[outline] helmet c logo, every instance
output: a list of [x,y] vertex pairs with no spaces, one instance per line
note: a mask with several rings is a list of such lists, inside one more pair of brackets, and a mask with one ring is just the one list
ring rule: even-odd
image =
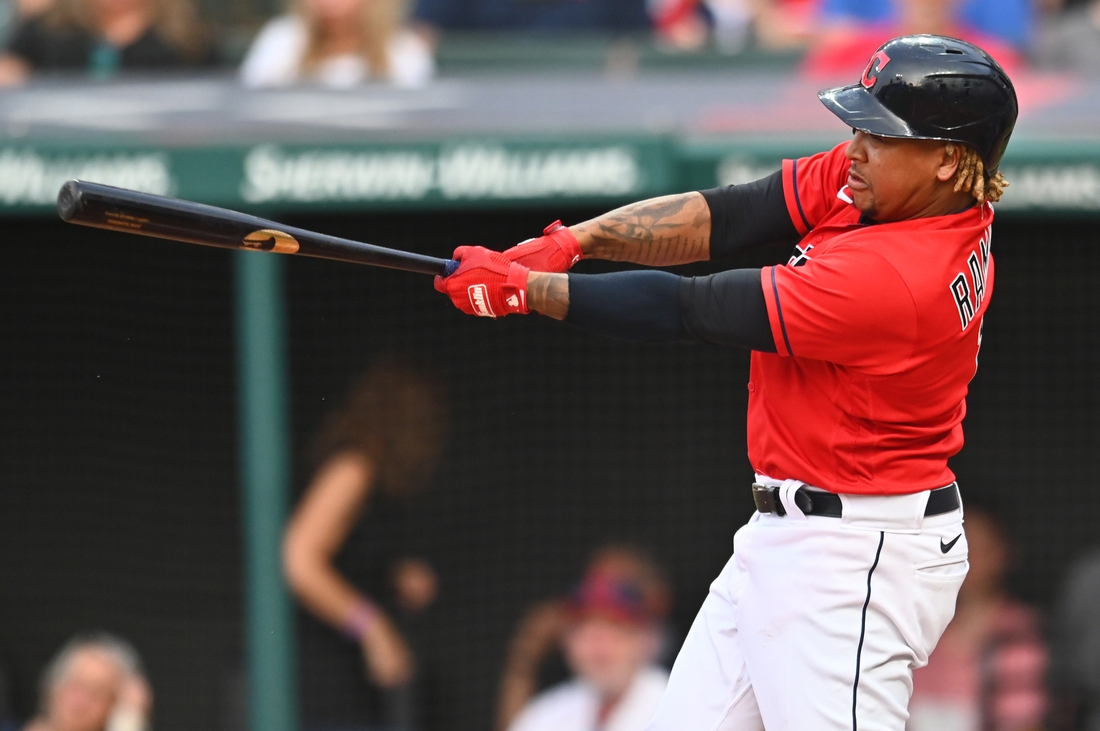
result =
[[865,88],[870,89],[875,85],[881,72],[889,62],[890,60],[884,51],[879,50],[871,59],[862,77],[861,82]]

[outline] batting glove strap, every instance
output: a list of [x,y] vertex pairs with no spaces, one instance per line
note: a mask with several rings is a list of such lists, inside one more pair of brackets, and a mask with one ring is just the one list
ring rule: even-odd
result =
[[543,236],[525,241],[503,252],[505,257],[534,271],[565,273],[583,257],[578,241],[571,231],[558,220],[546,227]]
[[434,288],[450,297],[455,306],[467,314],[494,318],[512,314],[527,314],[527,279],[530,269],[506,258],[503,254],[480,247],[458,247],[452,258],[460,262],[459,268],[447,278],[436,276]]

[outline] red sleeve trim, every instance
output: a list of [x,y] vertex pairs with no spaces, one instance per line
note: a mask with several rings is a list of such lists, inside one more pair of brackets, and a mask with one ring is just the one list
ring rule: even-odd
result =
[[769,323],[778,354],[782,356],[789,356],[793,355],[785,325],[781,304],[780,304],[775,272],[779,267],[773,267],[761,268],[761,283],[769,319]]
[[788,213],[796,229],[801,236],[805,236],[812,228],[802,208],[798,189],[797,170],[797,160],[787,159],[782,161],[782,172],[784,196]]

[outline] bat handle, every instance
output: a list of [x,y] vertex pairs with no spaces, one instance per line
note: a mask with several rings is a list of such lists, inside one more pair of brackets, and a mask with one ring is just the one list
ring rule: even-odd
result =
[[452,259],[448,259],[445,264],[442,276],[447,277],[454,273],[459,267],[460,263],[457,261]]

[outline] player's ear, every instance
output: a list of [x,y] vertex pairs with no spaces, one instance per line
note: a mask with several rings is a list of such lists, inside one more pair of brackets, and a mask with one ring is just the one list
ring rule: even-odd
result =
[[941,155],[938,166],[936,176],[939,181],[944,182],[953,180],[961,162],[963,153],[963,149],[961,145],[948,142],[943,144],[941,148]]

